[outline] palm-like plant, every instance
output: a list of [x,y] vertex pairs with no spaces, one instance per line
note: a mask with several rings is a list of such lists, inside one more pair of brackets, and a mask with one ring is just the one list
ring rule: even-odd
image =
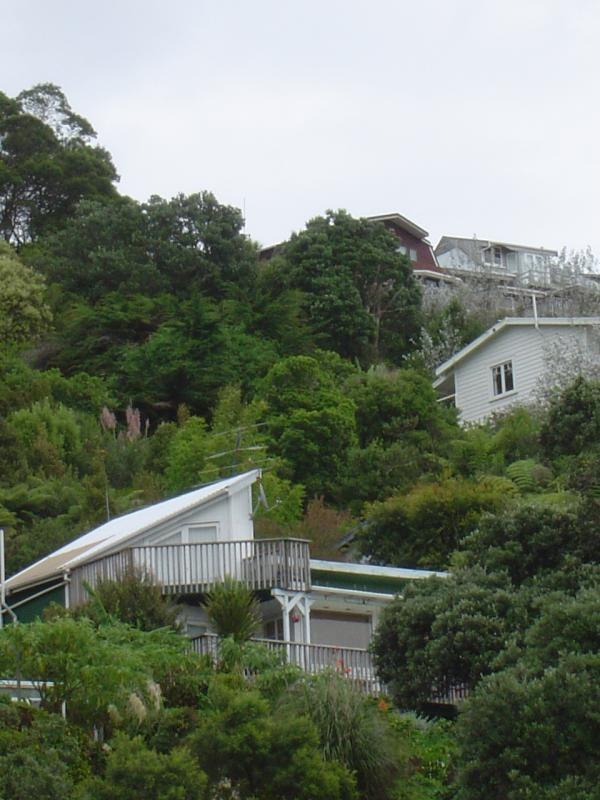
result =
[[262,621],[259,602],[254,595],[243,583],[228,577],[222,583],[215,586],[211,593],[207,595],[204,604],[209,620],[211,624],[220,638],[231,637],[236,643],[240,644],[251,638],[258,628]]

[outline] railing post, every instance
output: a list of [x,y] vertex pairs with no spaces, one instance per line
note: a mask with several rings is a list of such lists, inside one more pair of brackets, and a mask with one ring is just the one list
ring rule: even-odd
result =
[[292,588],[290,580],[290,567],[289,563],[290,553],[290,542],[287,538],[282,541],[283,547],[283,560],[284,564],[282,572],[282,588],[288,589]]

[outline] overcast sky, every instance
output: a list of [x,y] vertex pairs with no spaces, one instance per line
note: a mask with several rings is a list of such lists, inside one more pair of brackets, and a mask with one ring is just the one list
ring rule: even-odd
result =
[[481,237],[550,248],[591,246],[599,256],[598,187],[600,180],[600,2],[594,0],[374,0],[368,3],[355,0],[211,0],[23,0],[2,4],[2,44],[0,50],[0,90],[12,96],[40,81],[60,84],[75,110],[91,121],[121,174],[120,191],[139,199],[210,189],[221,202],[245,207],[248,233],[263,244],[279,241],[328,208],[345,208],[356,216],[399,212],[429,231],[434,245],[442,234]]

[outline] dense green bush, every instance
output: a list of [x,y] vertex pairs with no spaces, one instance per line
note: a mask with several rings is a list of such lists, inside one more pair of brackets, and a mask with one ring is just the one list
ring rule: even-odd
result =
[[361,533],[360,544],[363,553],[370,556],[376,563],[442,569],[448,565],[451,554],[465,536],[475,528],[483,512],[499,510],[505,505],[514,489],[511,483],[502,479],[490,478],[477,481],[462,479],[448,479],[434,483],[420,483],[406,494],[393,496],[382,502],[372,504],[365,509],[366,525]]
[[567,454],[577,454],[600,442],[600,383],[592,382],[579,377],[551,402],[547,417],[542,427],[540,435],[541,444],[548,457],[555,457]]
[[488,514],[481,518],[476,529],[462,540],[456,561],[468,565],[480,564],[492,572],[506,571],[515,585],[542,573],[558,570],[569,556],[584,562],[600,560],[600,544],[596,535],[595,520],[591,518],[588,509],[575,503],[570,510],[557,509],[537,504],[518,505],[495,514]]
[[387,684],[399,708],[416,709],[426,707],[435,695],[443,696],[452,685],[474,687],[484,675],[492,673],[497,658],[504,648],[511,632],[518,626],[519,610],[509,582],[501,576],[488,575],[479,568],[471,571],[459,572],[446,578],[431,578],[408,585],[400,597],[385,608],[373,640],[372,648],[379,677]]
[[537,672],[518,667],[487,678],[464,707],[458,723],[458,785],[457,798],[461,800],[526,800],[530,798],[582,800],[596,797],[600,775],[597,744],[600,733],[600,723],[596,711],[600,698],[600,685],[597,678],[600,667],[600,658],[597,653],[592,655],[563,655],[553,668]]

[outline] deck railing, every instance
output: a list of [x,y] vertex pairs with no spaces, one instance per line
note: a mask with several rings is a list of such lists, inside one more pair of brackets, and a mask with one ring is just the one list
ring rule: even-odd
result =
[[[332,669],[352,681],[365,693],[377,695],[383,691],[383,687],[376,674],[371,654],[364,649],[258,638],[253,640],[272,650],[282,653],[288,663],[296,665],[309,674],[317,674],[328,669]],[[215,659],[218,652],[218,637],[214,634],[203,634],[191,639],[192,649],[200,655],[209,655]]]
[[164,594],[196,594],[205,593],[228,577],[244,582],[253,591],[278,587],[293,591],[310,591],[310,563],[309,542],[297,539],[258,539],[252,540],[142,546],[128,548],[118,553],[105,556],[73,569],[70,576],[70,605],[75,606],[87,601],[86,582],[93,588],[99,580],[115,580],[131,571],[141,572],[150,575],[162,589]]
[[[366,650],[353,648],[258,638],[252,639],[270,649],[282,653],[288,663],[296,665],[309,674],[315,674],[330,669],[353,681],[360,690],[367,694],[378,696],[386,691],[385,687],[378,677],[371,654]],[[429,702],[434,705],[457,705],[468,697],[470,690],[465,684],[454,684],[448,683],[431,694]],[[216,660],[218,656],[218,635],[210,633],[206,633],[191,639],[192,650],[200,655],[207,655]]]

